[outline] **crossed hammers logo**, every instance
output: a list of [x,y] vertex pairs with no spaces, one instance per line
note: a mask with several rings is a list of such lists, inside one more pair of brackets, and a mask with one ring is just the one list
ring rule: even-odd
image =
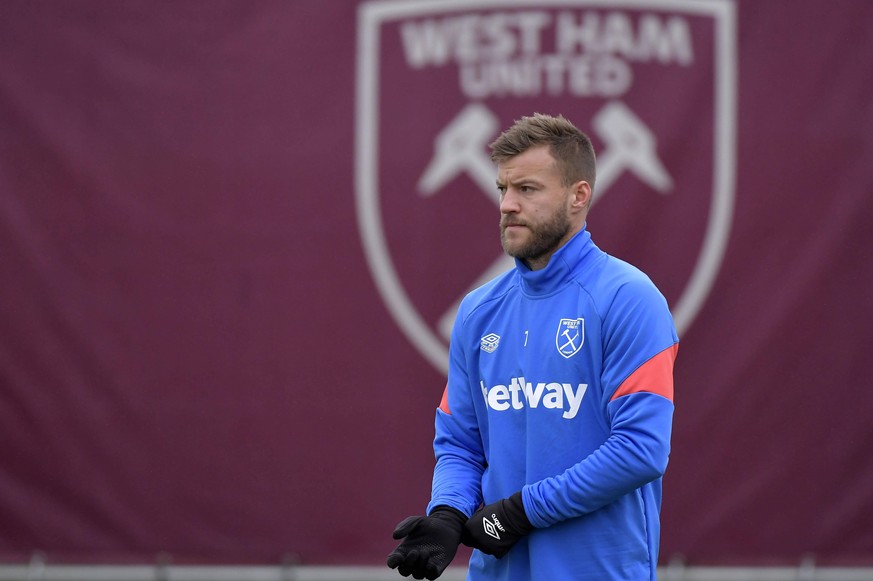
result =
[[568,329],[564,329],[563,333],[560,334],[568,340],[564,344],[560,345],[559,350],[564,353],[569,345],[569,352],[574,352],[579,349],[574,341],[580,337],[578,331],[571,337]]

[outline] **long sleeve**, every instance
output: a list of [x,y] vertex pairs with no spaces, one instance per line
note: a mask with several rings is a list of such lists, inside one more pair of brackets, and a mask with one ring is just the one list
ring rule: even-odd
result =
[[526,512],[533,525],[540,528],[595,511],[662,475],[666,467],[669,454],[673,403],[662,396],[650,393],[637,393],[622,397],[610,403],[610,411],[613,418],[611,434],[605,443],[586,458],[558,476],[547,478],[525,487],[523,493]]
[[450,365],[448,381],[440,407],[436,410],[434,449],[436,460],[433,479],[431,500],[427,508],[428,514],[435,506],[448,505],[470,516],[482,502],[481,481],[486,465],[486,458],[466,369],[460,323],[456,323],[450,347]]

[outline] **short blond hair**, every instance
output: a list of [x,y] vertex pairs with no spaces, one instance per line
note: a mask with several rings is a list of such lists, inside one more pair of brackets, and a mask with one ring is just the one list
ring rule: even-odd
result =
[[596,174],[596,162],[593,146],[589,137],[561,115],[555,116],[535,112],[532,116],[524,116],[517,120],[491,144],[491,159],[496,163],[501,163],[526,151],[534,146],[547,145],[550,153],[555,159],[562,177],[563,185],[568,186],[581,180],[588,182],[593,191]]

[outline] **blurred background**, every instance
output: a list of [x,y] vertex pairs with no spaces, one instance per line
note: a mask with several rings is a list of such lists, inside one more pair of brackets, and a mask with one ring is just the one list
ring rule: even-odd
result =
[[474,1],[228,1],[2,0],[0,14],[0,566],[11,578],[55,566],[156,564],[252,567],[301,565],[314,579],[320,567],[358,580],[383,567],[397,521],[423,511],[429,497],[434,413],[445,384],[446,327],[462,294],[502,267],[488,143],[516,118],[536,111],[564,115],[592,136],[599,158],[597,199],[587,225],[599,247],[644,269],[669,299],[680,333],[673,449],[664,485],[661,563],[674,579],[692,567],[797,567],[801,570],[873,566],[873,387],[867,362],[873,341],[873,4],[867,0]]

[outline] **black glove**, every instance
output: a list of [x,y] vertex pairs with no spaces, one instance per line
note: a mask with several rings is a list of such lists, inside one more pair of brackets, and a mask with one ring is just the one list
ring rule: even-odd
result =
[[407,577],[411,574],[416,579],[436,580],[453,559],[459,546],[464,523],[467,519],[466,515],[456,509],[446,506],[438,506],[427,516],[415,516],[409,517],[398,524],[393,534],[394,539],[405,538],[388,557],[387,564],[390,568],[397,568],[400,574]]
[[467,545],[499,559],[506,555],[515,543],[534,529],[527,516],[524,509],[521,492],[486,506],[475,512],[465,524],[461,542]]

